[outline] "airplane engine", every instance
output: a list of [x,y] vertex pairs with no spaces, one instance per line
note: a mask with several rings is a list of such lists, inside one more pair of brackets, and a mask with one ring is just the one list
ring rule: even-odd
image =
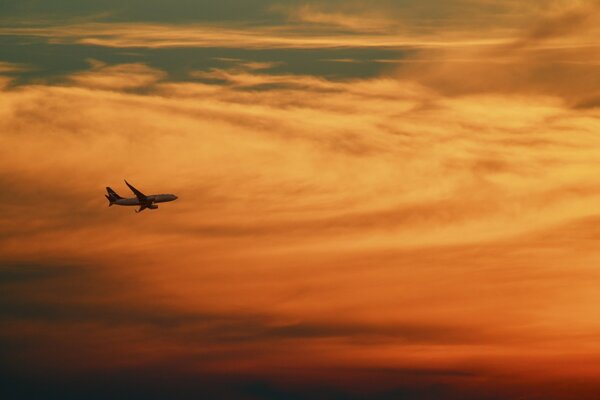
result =
[[147,207],[150,209],[158,209],[158,205],[151,204]]

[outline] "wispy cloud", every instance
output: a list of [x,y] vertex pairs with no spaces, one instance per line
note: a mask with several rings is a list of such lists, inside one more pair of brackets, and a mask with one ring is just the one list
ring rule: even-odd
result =
[[150,68],[142,64],[125,64],[114,66],[107,66],[100,62],[91,59],[93,67],[91,71],[74,74],[68,78],[78,86],[103,89],[132,89],[136,88],[147,87],[165,77],[167,75],[162,71]]
[[[536,205],[535,199],[567,185],[586,184],[586,173],[575,166],[593,158],[593,131],[596,124],[596,111],[570,111],[559,98],[524,94],[517,98],[499,94],[478,94],[448,99],[414,82],[387,78],[341,82],[305,76],[258,74],[248,70],[217,70],[194,73],[195,78],[222,81],[225,85],[193,83],[157,83],[164,74],[142,65],[97,66],[87,73],[72,76],[72,87],[33,86],[4,92],[3,148],[14,148],[24,135],[31,138],[27,147],[15,154],[7,153],[3,165],[21,174],[25,182],[42,172],[58,179],[64,168],[85,163],[91,157],[108,170],[101,175],[127,167],[128,174],[145,176],[145,166],[160,161],[162,175],[178,170],[207,172],[208,176],[194,178],[211,188],[207,194],[242,208],[239,198],[229,198],[235,187],[253,182],[244,198],[258,198],[269,215],[257,231],[286,229],[287,223],[295,231],[313,230],[320,232],[374,229],[383,244],[405,239],[412,243],[442,240],[449,232],[416,237],[405,224],[411,221],[426,231],[428,226],[456,222],[448,231],[477,232],[478,220],[487,225],[497,212],[499,232],[514,233],[527,229],[528,221],[503,223],[505,216],[515,217],[505,204]],[[525,213],[549,224],[584,215],[557,199],[546,204],[547,212]],[[38,153],[55,153],[56,142],[69,151],[60,158],[49,157],[35,168],[22,161],[38,157]],[[204,166],[227,165],[227,180],[216,179]],[[152,96],[125,94],[117,90],[153,86]],[[438,188],[419,189],[425,182],[446,176]],[[298,219],[295,213],[308,206],[319,210]],[[65,111],[77,103],[83,120]],[[241,231],[252,232],[253,218],[241,223]],[[262,197],[273,187],[280,187],[268,203]],[[231,221],[220,220],[227,227],[245,212],[240,208]],[[85,174],[99,174],[100,169],[84,166]],[[583,175],[564,176],[565,167]],[[345,204],[345,210],[330,207],[326,204]],[[372,193],[387,193],[378,200],[371,197]],[[418,175],[406,176],[403,171],[420,171]],[[104,151],[111,154],[108,164],[104,162]],[[472,201],[459,195],[467,190]],[[208,218],[205,223],[214,227],[215,220]],[[137,163],[129,165],[128,158],[133,156]],[[178,155],[174,161],[169,156],[175,151]],[[21,122],[26,115],[28,125]]]
[[600,62],[597,56],[600,43],[596,41],[599,11],[597,4],[588,2],[584,5],[553,10],[550,14],[538,18],[530,28],[522,28],[509,43],[477,48],[452,48],[423,50],[415,57],[397,61],[399,74],[407,79],[414,79],[443,93],[455,95],[474,93],[527,93],[562,97],[572,106],[594,106],[600,86],[600,82],[595,78],[600,68]]
[[391,30],[398,31],[400,20],[391,16],[382,9],[371,7],[359,7],[357,3],[337,4],[333,5],[324,3],[318,4],[313,3],[290,7],[286,7],[279,5],[271,7],[272,12],[279,12],[285,15],[291,23],[312,24],[324,27],[347,30],[357,32],[377,32],[382,33]]
[[331,32],[327,29],[315,32],[310,26],[281,26],[259,27],[216,25],[174,25],[139,23],[135,24],[119,23],[90,23],[86,24],[32,28],[5,28],[0,31],[0,35],[11,35],[45,37],[52,43],[77,43],[91,45],[125,48],[143,47],[152,48],[181,47],[264,48],[325,48],[420,47],[473,46],[505,43],[507,38],[493,33],[486,35],[471,35],[467,38],[463,35],[449,34],[442,38],[438,35],[423,35],[371,33],[363,31],[358,31],[352,34]]
[[[179,385],[197,384],[198,375],[218,378],[202,387],[222,398],[239,397],[239,391],[223,393],[218,377],[227,376],[234,388],[248,381],[272,383],[251,393],[278,398],[301,392],[273,387],[331,387],[331,382],[343,381],[331,397],[364,392],[370,397],[481,398],[492,392],[505,399],[536,392],[548,398],[572,398],[573,382],[593,382],[576,393],[596,393],[600,358],[596,343],[600,323],[593,317],[598,300],[598,230],[600,114],[595,53],[596,5],[586,2],[575,9],[559,2],[528,29],[515,29],[516,11],[540,12],[540,2],[459,1],[463,9],[505,10],[510,21],[478,38],[476,30],[464,36],[456,19],[446,37],[425,27],[398,33],[386,15],[360,30],[364,20],[378,11],[310,5],[287,9],[292,22],[285,26],[188,25],[111,23],[4,29],[4,34],[38,35],[56,43],[90,43],[116,47],[217,46],[232,48],[279,48],[413,46],[419,49],[402,60],[382,59],[391,68],[374,78],[328,79],[322,76],[284,72],[283,64],[232,52],[222,53],[220,68],[189,67],[184,78],[174,82],[166,71],[142,62],[106,63],[90,57],[88,70],[67,74],[57,83],[11,84],[17,64],[0,63],[0,185],[4,191],[0,199],[0,339],[4,345],[0,367],[13,375],[52,372],[66,380],[99,374],[138,373],[145,377],[166,374]],[[106,185],[127,196],[124,177],[146,192],[174,192],[180,200],[142,214],[108,205],[102,195]]]
[[30,69],[30,67],[25,65],[12,63],[8,62],[4,62],[0,61],[0,72],[1,74],[14,73],[26,71]]

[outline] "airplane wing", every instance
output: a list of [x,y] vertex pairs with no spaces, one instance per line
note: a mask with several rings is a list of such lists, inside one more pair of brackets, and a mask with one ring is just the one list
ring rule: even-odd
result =
[[144,204],[148,202],[147,196],[145,195],[141,192],[131,185],[125,180],[126,185],[129,187],[132,192],[133,192],[140,202],[140,204]]
[[141,204],[138,210],[135,210],[136,213],[138,213],[142,211],[148,207],[146,203],[141,203]]

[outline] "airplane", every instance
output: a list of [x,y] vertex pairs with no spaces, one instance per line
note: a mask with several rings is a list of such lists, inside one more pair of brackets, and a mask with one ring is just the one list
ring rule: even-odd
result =
[[109,207],[113,205],[113,204],[125,206],[139,206],[139,209],[134,211],[138,213],[147,208],[150,209],[156,209],[159,207],[154,203],[171,202],[179,198],[173,194],[165,194],[145,195],[130,184],[125,180],[126,184],[135,195],[137,197],[131,198],[124,198],[120,196],[110,187],[106,187],[107,193],[105,196],[109,202]]

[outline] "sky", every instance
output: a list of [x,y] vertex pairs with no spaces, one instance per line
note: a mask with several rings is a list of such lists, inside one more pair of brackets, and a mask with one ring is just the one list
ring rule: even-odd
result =
[[[2,0],[0,6],[0,394],[3,399],[53,398],[68,399],[420,399],[597,399],[600,395],[600,212],[600,1],[579,0],[401,0],[359,1],[187,0],[157,1]],[[176,193],[178,200],[138,214],[130,207],[109,207],[103,193],[108,185],[122,196],[130,196],[124,178],[145,193]]]

